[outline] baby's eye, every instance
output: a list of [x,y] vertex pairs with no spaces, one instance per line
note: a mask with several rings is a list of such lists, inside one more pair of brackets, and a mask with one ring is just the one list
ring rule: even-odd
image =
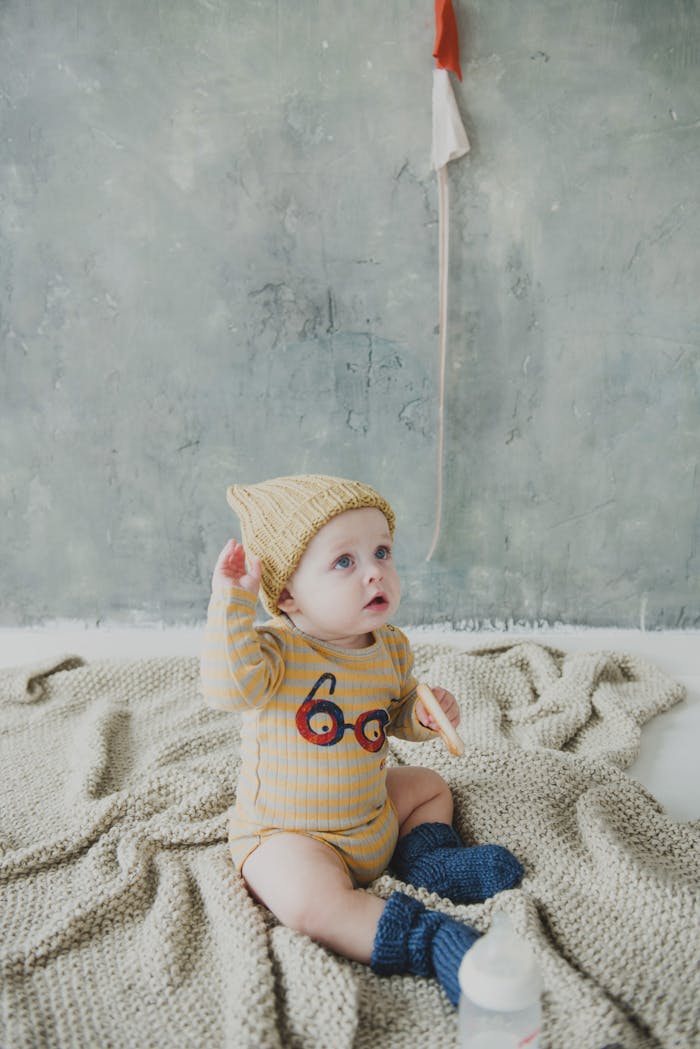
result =
[[376,558],[381,560],[388,559],[391,555],[391,549],[385,546],[379,546],[375,553]]
[[350,567],[352,563],[352,560],[349,555],[343,555],[338,558],[334,564],[334,568],[340,569],[344,569]]

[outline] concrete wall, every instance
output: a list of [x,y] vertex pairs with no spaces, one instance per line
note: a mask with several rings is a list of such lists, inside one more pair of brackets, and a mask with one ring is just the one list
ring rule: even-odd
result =
[[662,628],[700,625],[699,369],[700,317],[700,9],[697,0],[457,0],[465,79],[455,87],[473,145],[471,156],[452,165],[452,265],[443,534],[436,556],[426,564],[435,513],[437,431],[437,194],[430,162],[432,0],[256,0],[5,0],[0,7],[0,451],[2,624],[25,624],[52,618],[190,623],[204,616],[211,566],[235,522],[223,499],[226,484],[300,471],[333,472],[372,481],[396,506],[404,587],[402,622],[523,620]]

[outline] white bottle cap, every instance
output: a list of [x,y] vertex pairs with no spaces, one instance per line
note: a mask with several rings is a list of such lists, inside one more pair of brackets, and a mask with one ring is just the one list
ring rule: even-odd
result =
[[542,982],[535,957],[530,947],[513,929],[508,915],[504,912],[496,912],[490,928],[466,953],[461,963],[458,976],[462,993],[478,1006],[486,1009],[510,1012],[526,1008],[538,1000],[542,987]]

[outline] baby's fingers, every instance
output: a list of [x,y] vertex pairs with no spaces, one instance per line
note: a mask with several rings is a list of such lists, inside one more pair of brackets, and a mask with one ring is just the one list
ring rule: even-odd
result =
[[460,710],[454,695],[446,689],[439,687],[430,687],[443,711],[455,728],[460,723]]
[[238,579],[241,574],[245,572],[245,552],[242,544],[233,539],[231,539],[222,550],[217,560],[215,568],[215,574],[218,573],[222,574],[228,578]]
[[252,596],[257,596],[259,590],[261,573],[261,566],[258,558],[252,558],[248,571],[246,571],[246,556],[244,546],[235,539],[231,539],[221,552],[217,561],[213,576],[212,585],[214,590],[225,590],[232,585],[240,587],[248,591]]

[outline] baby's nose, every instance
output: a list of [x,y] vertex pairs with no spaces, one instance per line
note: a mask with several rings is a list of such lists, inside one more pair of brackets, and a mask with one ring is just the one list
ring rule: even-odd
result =
[[372,562],[367,566],[366,575],[369,582],[382,580],[382,568],[380,564],[376,562]]

